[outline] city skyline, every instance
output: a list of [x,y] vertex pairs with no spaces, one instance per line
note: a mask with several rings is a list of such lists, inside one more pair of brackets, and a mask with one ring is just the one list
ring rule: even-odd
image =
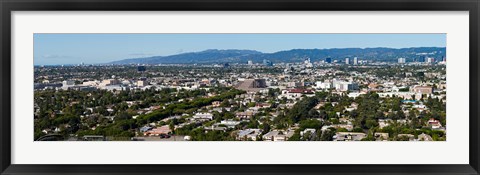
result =
[[82,63],[89,64],[97,64],[131,58],[138,58],[156,56],[165,56],[191,52],[197,52],[210,49],[231,49],[254,50],[265,53],[271,53],[279,51],[295,49],[320,49],[343,48],[374,48],[378,47],[389,48],[434,47],[446,47],[446,34],[34,34],[34,65],[45,65],[78,64]]
[[447,70],[445,34],[35,34],[35,62],[54,64],[46,66],[34,66],[34,141],[260,141],[264,142],[299,141],[447,141]]

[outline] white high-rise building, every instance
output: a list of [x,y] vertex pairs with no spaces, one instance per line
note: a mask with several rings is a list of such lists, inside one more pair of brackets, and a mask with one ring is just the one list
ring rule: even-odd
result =
[[319,89],[328,89],[332,88],[332,83],[328,81],[324,81],[324,82],[319,81],[317,82],[316,83],[316,88]]
[[357,90],[358,90],[358,85],[357,83],[349,82],[340,82],[342,83],[337,83],[335,87],[336,90],[341,91]]
[[75,85],[75,81],[71,80],[66,80],[62,82],[62,89],[66,90],[70,88],[70,87],[74,87]]
[[358,63],[358,58],[356,57],[354,57],[353,62],[354,65],[357,65]]
[[75,85],[75,81],[71,80],[66,80],[62,82],[63,87],[67,87],[74,86]]
[[332,82],[331,87],[336,89],[338,91],[358,90],[359,88],[358,83],[357,83],[350,81],[346,81],[335,79],[333,79]]
[[304,62],[305,66],[308,68],[309,68],[313,67],[313,63],[312,65],[310,58],[307,58]]
[[428,59],[427,57],[425,61],[428,63],[434,63],[435,61],[435,59],[431,57],[428,57]]
[[398,58],[398,63],[402,63],[400,64],[406,63],[406,58]]
[[253,65],[253,61],[249,60],[248,63],[248,65]]
[[350,60],[347,56],[347,58],[345,58],[345,64],[350,64]]

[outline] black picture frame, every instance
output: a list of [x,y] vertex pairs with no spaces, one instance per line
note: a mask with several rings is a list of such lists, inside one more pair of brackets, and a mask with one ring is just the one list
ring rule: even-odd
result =
[[[0,78],[1,85],[0,90],[0,174],[142,174],[479,174],[479,169],[479,121],[479,83],[480,67],[479,37],[479,0],[473,0],[324,0],[231,0],[225,1],[215,0],[98,0],[0,0],[0,7],[1,11],[0,46],[1,59]],[[470,94],[469,101],[469,164],[457,165],[420,165],[414,164],[384,165],[362,164],[352,165],[253,165],[249,164],[235,165],[104,165],[37,165],[11,164],[11,94],[11,64],[11,11],[79,11],[169,11],[186,10],[201,11],[205,10],[218,11],[258,11],[262,10],[271,11],[403,11],[469,11],[469,34],[470,38],[469,69],[469,90]],[[454,148],[444,151],[456,151]]]

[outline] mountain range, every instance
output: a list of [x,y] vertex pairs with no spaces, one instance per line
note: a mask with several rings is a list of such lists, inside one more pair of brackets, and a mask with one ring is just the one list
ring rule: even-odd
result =
[[436,59],[440,59],[446,56],[446,47],[416,47],[414,48],[344,48],[322,49],[295,49],[275,52],[273,53],[264,53],[253,50],[245,50],[231,49],[223,50],[213,49],[197,52],[192,52],[166,56],[157,56],[125,59],[108,63],[109,64],[201,64],[224,63],[245,63],[250,60],[256,63],[260,63],[265,59],[272,61],[274,63],[284,62],[286,63],[302,61],[309,57],[313,61],[319,61],[329,57],[342,60],[347,57],[357,57],[361,60],[370,60],[377,61],[396,62],[398,58],[403,57],[407,59],[407,61],[411,61],[428,56]]

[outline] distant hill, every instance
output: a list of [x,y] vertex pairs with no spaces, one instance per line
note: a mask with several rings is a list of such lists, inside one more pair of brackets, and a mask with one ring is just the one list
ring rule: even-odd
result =
[[235,49],[227,50],[223,50],[211,49],[199,52],[193,52],[174,55],[166,56],[157,56],[142,58],[135,58],[122,60],[111,62],[111,64],[159,64],[163,63],[170,64],[184,64],[205,63],[211,63],[220,61],[221,62],[231,62],[227,60],[235,60],[242,56],[258,54],[263,54],[257,51],[251,50],[233,50]]
[[298,62],[309,58],[313,61],[323,60],[328,57],[343,60],[347,57],[357,57],[361,60],[372,60],[379,61],[396,62],[399,57],[403,57],[410,61],[427,56],[439,59],[446,56],[446,47],[420,47],[418,48],[403,48],[399,49],[389,48],[346,48],[324,49],[296,49],[271,53],[264,53],[252,50],[220,50],[214,49],[197,52],[193,52],[167,56],[156,56],[144,58],[137,58],[127,59],[111,62],[108,64],[187,64],[222,63],[246,63],[249,59],[256,63],[262,62],[266,58],[274,63],[283,62]]

